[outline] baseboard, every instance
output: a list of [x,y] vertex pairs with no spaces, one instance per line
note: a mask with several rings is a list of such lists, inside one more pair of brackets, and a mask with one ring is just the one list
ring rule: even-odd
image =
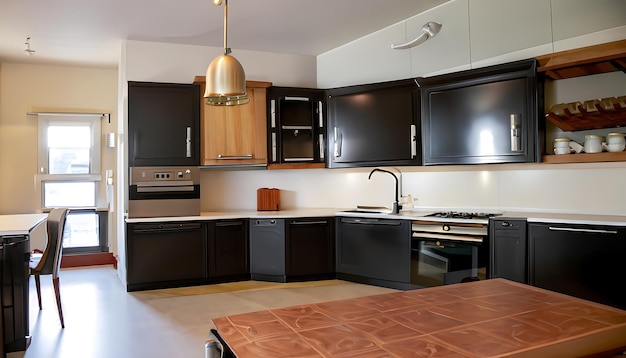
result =
[[63,255],[61,262],[61,268],[66,268],[87,266],[100,265],[112,265],[117,269],[117,261],[113,254],[109,252],[105,253],[91,253],[85,254]]

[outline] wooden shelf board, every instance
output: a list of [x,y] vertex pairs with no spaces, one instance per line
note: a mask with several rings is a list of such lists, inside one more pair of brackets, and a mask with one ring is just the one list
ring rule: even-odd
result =
[[612,42],[559,52],[536,57],[539,63],[538,72],[544,72],[549,77],[553,79],[562,79],[616,71],[626,71],[626,40],[622,40]]
[[571,163],[581,163],[604,162],[611,162],[626,161],[626,150],[621,152],[613,152],[591,153],[568,154],[560,155],[546,155],[542,156],[542,163],[550,164]]

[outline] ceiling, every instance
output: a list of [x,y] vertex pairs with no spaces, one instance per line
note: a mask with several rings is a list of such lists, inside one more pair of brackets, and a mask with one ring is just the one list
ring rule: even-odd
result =
[[[30,0],[0,0],[0,62],[59,64],[116,68],[120,57],[121,41],[125,39],[219,47],[223,47],[223,6],[217,7],[209,0],[58,0],[52,1]],[[236,50],[247,50],[316,56],[341,45],[401,21],[443,3],[449,0],[314,0],[231,0],[228,4],[228,44],[236,55]],[[34,55],[27,55],[26,37],[30,37],[30,48],[36,51]]]

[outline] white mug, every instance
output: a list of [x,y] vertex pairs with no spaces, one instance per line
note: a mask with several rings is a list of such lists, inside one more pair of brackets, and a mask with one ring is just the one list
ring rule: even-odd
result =
[[569,154],[571,150],[569,147],[570,146],[564,147],[556,147],[555,145],[554,150],[554,154],[559,155],[565,154]]
[[598,135],[586,135],[585,138],[584,145],[584,149],[585,153],[597,153],[602,152],[602,137]]

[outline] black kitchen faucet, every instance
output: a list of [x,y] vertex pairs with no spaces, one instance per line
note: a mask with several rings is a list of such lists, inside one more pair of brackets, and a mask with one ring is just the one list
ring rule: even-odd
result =
[[377,171],[384,172],[389,174],[393,176],[395,180],[395,201],[393,202],[392,213],[394,214],[398,214],[399,212],[399,184],[397,176],[393,173],[389,171],[383,169],[375,168],[369,174],[368,179],[371,179],[372,174]]

